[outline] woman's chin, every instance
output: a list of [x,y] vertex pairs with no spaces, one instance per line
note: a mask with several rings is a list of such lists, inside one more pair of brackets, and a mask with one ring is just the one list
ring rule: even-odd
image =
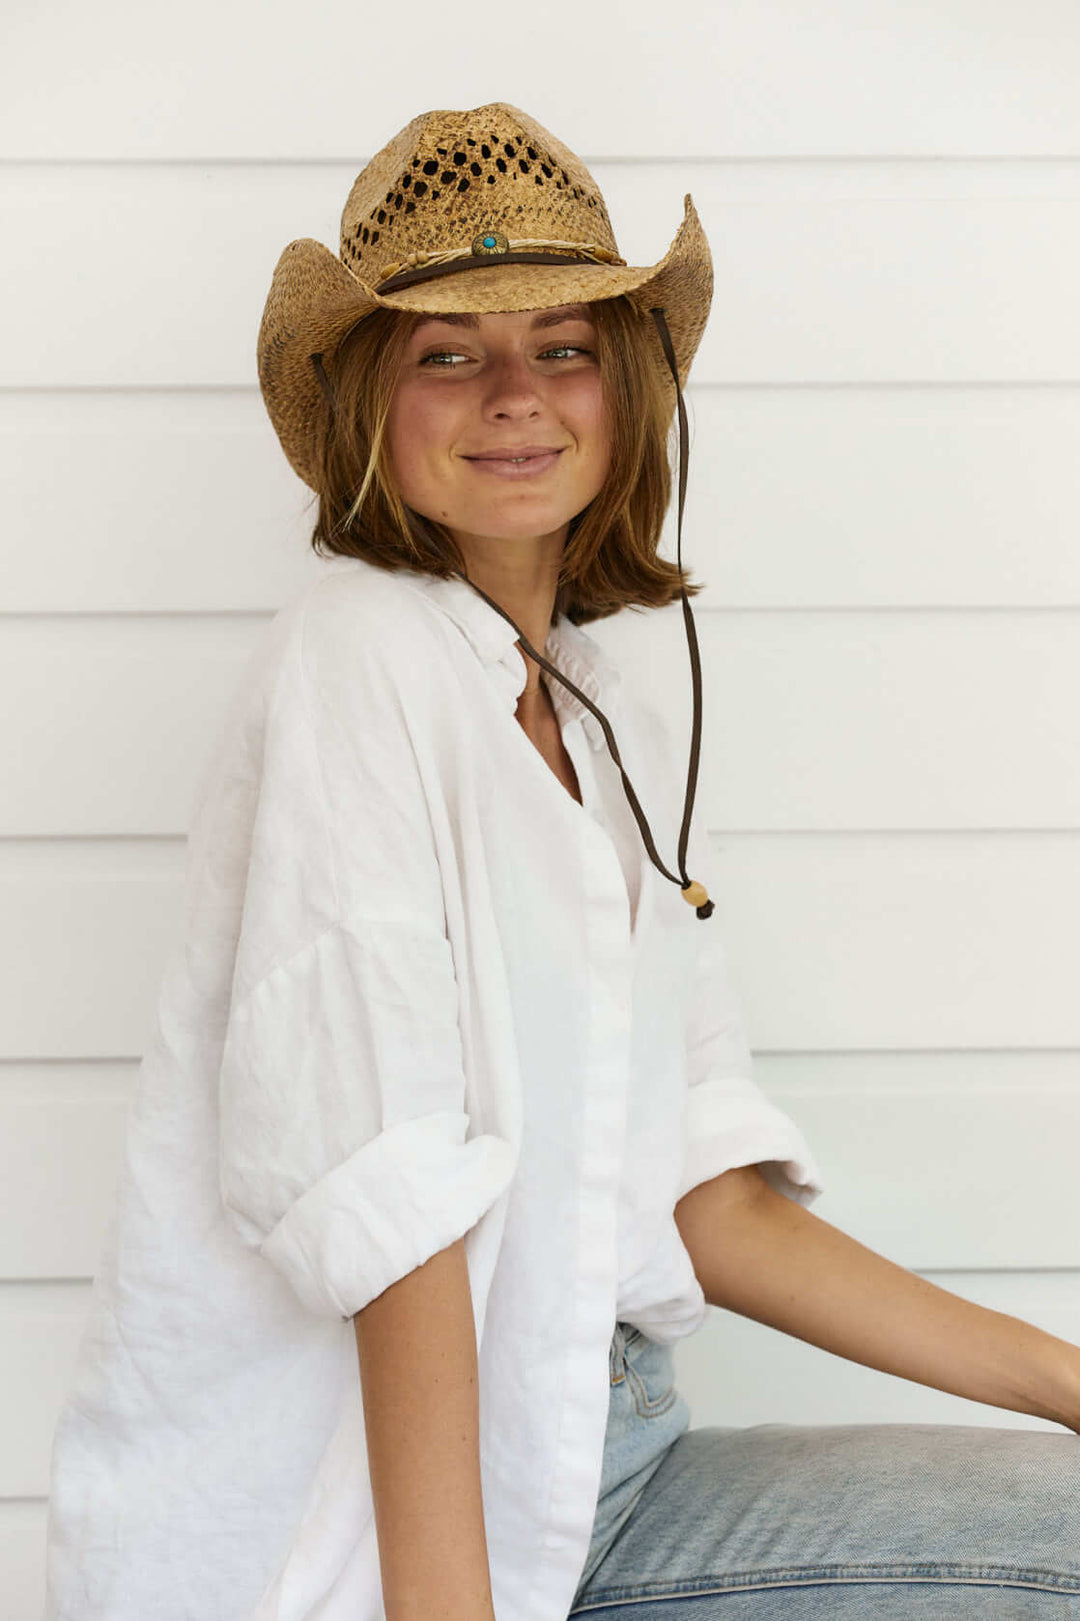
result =
[[527,512],[501,513],[481,517],[475,514],[471,523],[467,521],[456,522],[446,519],[441,520],[451,532],[468,540],[526,543],[564,532],[575,513],[532,511]]

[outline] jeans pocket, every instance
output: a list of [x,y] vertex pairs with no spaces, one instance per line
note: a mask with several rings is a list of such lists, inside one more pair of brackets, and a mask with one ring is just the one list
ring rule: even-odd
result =
[[675,1382],[673,1349],[670,1344],[662,1344],[651,1340],[639,1330],[632,1329],[625,1340],[624,1355],[627,1380],[631,1390],[637,1412],[643,1417],[651,1417],[667,1412],[678,1398]]

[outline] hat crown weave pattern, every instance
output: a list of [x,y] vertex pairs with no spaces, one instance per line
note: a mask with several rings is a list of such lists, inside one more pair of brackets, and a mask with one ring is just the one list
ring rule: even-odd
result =
[[469,251],[477,238],[576,243],[599,250],[597,257],[620,264],[618,248],[603,197],[584,163],[567,147],[524,111],[500,102],[465,111],[435,110],[416,118],[375,155],[354,182],[342,210],[340,259],[364,285],[374,286],[397,271],[445,250]]

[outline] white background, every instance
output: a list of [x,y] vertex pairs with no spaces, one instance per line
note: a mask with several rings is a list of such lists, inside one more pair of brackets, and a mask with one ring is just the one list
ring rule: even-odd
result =
[[[946,1286],[1080,1340],[1076,1151],[1080,1140],[1080,14],[1070,0],[772,0],[490,8],[189,0],[187,6],[7,2],[0,25],[2,565],[0,569],[0,1185],[0,1580],[11,1621],[39,1615],[50,1435],[70,1373],[117,1172],[124,1116],[173,934],[191,793],[243,659],[272,611],[325,566],[307,553],[311,497],[287,467],[257,392],[255,337],[274,263],[288,240],[310,235],[334,247],[350,181],[375,150],[419,111],[505,100],[525,108],[585,158],[607,199],[623,255],[633,264],[661,258],[692,194],[715,253],[716,300],[687,395],[694,437],[683,557],[708,587],[694,602],[706,679],[700,810],[721,861],[719,907],[762,1084],[808,1131],[829,1183],[820,1214]],[[877,1375],[717,1311],[676,1360],[696,1424],[916,1419],[1016,1425],[1029,1421]],[[599,623],[594,632],[689,733],[689,664],[680,608]]]

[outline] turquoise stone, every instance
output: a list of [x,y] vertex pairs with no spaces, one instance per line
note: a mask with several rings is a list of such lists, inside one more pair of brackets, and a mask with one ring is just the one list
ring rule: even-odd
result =
[[493,247],[495,244],[495,239],[491,236],[487,236],[483,239],[485,247]]

